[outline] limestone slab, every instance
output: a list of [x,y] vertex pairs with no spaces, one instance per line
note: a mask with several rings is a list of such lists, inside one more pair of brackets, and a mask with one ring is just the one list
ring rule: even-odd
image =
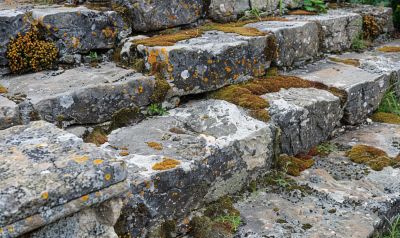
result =
[[0,96],[0,130],[3,129],[16,125],[21,124],[21,122],[18,105],[15,103],[2,96]]

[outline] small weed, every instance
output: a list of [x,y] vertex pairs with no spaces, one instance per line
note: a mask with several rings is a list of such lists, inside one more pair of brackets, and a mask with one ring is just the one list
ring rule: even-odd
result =
[[304,10],[311,12],[322,13],[326,13],[327,11],[327,7],[324,1],[322,0],[304,0]]
[[232,229],[233,232],[236,232],[238,229],[241,223],[241,219],[240,215],[227,215],[225,216],[220,216],[215,219],[216,222],[227,223],[229,224]]
[[358,34],[354,39],[353,37],[351,48],[356,51],[359,51],[365,49],[366,47],[365,40],[364,42],[362,34]]
[[92,50],[89,54],[90,59],[93,61],[97,61],[98,59],[98,57],[97,52],[93,51]]
[[154,103],[150,105],[147,109],[147,114],[150,116],[162,116],[167,114],[168,113],[166,109],[162,107],[162,105],[158,103]]
[[337,150],[337,149],[336,145],[332,144],[328,142],[327,143],[323,143],[317,146],[316,149],[319,155],[324,156],[326,156],[333,152]]
[[396,94],[393,89],[393,86],[391,89],[386,92],[379,106],[378,111],[378,112],[382,112],[395,114],[400,116],[400,104],[399,100],[396,96]]
[[261,20],[261,11],[257,8],[253,8],[250,10],[249,11],[250,16],[255,18],[259,20]]
[[400,216],[397,216],[390,225],[389,231],[385,234],[381,236],[377,236],[380,238],[399,238],[400,236]]

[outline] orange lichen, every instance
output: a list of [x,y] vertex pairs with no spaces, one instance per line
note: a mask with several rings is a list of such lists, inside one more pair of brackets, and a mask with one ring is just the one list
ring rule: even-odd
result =
[[122,151],[118,154],[121,156],[128,156],[129,154],[129,152],[127,151]]
[[393,124],[399,124],[400,126],[400,116],[392,113],[379,112],[375,112],[371,117],[372,120],[376,122],[386,123]]
[[400,52],[400,46],[384,46],[379,48],[378,47],[378,51],[385,52],[385,53]]
[[314,160],[312,159],[298,158],[284,154],[279,157],[278,165],[285,170],[287,174],[294,176],[299,176],[301,172],[313,166],[314,164]]
[[115,31],[111,28],[109,27],[107,27],[102,30],[102,34],[107,38],[115,38],[117,33],[117,31]]
[[99,165],[103,163],[105,161],[101,159],[97,159],[93,161],[94,166],[95,165]]
[[341,63],[354,66],[357,67],[361,66],[360,65],[360,61],[357,59],[344,59],[333,57],[329,57],[330,60],[334,62]]
[[7,88],[1,85],[0,86],[0,94],[5,93],[9,92],[8,91]]
[[158,162],[153,165],[152,168],[154,170],[166,170],[174,168],[179,165],[180,165],[180,161],[170,158],[165,157],[162,162]]
[[89,195],[85,195],[81,197],[81,199],[84,203],[85,202],[89,200]]
[[317,12],[313,12],[304,10],[295,10],[288,12],[288,15],[318,15],[318,13]]
[[350,159],[350,160],[356,163],[369,165],[368,166],[372,169],[378,171],[382,170],[385,167],[393,165],[396,162],[390,158],[385,151],[382,150],[371,146],[365,145],[355,145],[349,151],[348,150],[346,154]]
[[152,148],[156,150],[162,150],[163,148],[162,144],[156,142],[150,141],[152,142],[146,142],[147,145]]

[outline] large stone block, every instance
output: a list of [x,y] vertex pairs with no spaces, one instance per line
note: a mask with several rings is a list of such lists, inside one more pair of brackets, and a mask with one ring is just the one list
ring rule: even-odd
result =
[[355,67],[342,64],[320,62],[316,62],[315,64],[309,66],[305,69],[289,72],[292,74],[305,79],[322,83],[328,86],[334,87],[343,90],[347,93],[347,98],[344,107],[344,113],[343,122],[352,125],[363,122],[367,117],[370,114],[377,109],[383,96],[390,86],[390,80],[388,76],[384,74],[376,74],[370,73]]
[[294,155],[303,152],[307,152],[313,147],[328,139],[331,134],[342,117],[340,102],[339,98],[326,91],[312,88],[294,88],[287,90],[283,89],[279,92],[266,94],[263,96],[270,104],[269,112],[273,121],[281,128],[281,148],[283,153]]
[[[394,32],[393,17],[393,13],[392,8],[388,7],[383,7],[367,5],[356,5],[354,8],[350,8],[349,11],[360,14],[364,17],[366,16],[370,16],[377,25],[378,26],[378,30],[377,34],[390,34]],[[364,26],[367,27],[372,27],[370,26]]]
[[18,105],[15,103],[2,96],[0,96],[0,130],[3,129],[16,125],[21,124],[21,122],[22,122],[20,117]]
[[150,104],[150,98],[153,93],[155,81],[153,77],[149,76],[145,76],[134,71],[116,67],[114,64],[106,63],[97,68],[80,67],[63,71],[47,71],[26,75],[5,77],[0,80],[0,83],[9,89],[6,95],[17,102],[21,111],[21,115],[26,123],[33,115],[47,121],[69,124],[77,124],[98,123],[110,120],[114,112],[124,108],[131,108],[145,106]]
[[198,37],[177,42],[174,46],[157,46],[151,47],[140,45],[134,47],[137,52],[133,55],[141,55],[145,61],[146,68],[150,71],[158,71],[161,67],[161,72],[164,77],[173,87],[173,95],[184,95],[211,91],[222,87],[226,85],[241,82],[246,80],[253,76],[260,76],[265,74],[265,70],[269,67],[271,59],[267,59],[268,50],[273,51],[268,43],[271,35],[252,37],[239,35],[232,33],[226,33],[219,31],[208,31]]
[[32,10],[32,15],[33,19],[37,20],[41,25],[47,29],[48,38],[55,41],[61,55],[76,53],[87,53],[92,50],[105,49],[110,49],[115,47],[120,33],[125,30],[123,20],[116,12],[110,11],[102,12],[88,9],[84,7],[54,7],[52,8],[36,8]]
[[[244,111],[232,104],[222,101],[212,100],[190,102],[186,107],[171,110],[167,116],[149,119],[134,126],[118,129],[109,135],[109,144],[117,148],[125,148],[129,151],[129,155],[124,157],[128,164],[131,187],[131,194],[126,197],[126,207],[121,219],[117,225],[119,231],[123,234],[128,232],[133,236],[137,236],[151,226],[155,220],[163,218],[175,219],[183,217],[193,210],[208,202],[213,201],[225,195],[237,192],[254,179],[269,169],[272,163],[275,129],[270,125],[247,116]],[[172,159],[179,163],[175,168],[160,170],[156,170],[155,164],[166,159]]]
[[17,36],[18,33],[22,33],[26,32],[29,28],[29,24],[27,20],[23,11],[15,10],[0,10],[0,33],[1,31],[0,38],[0,66],[7,65],[8,61],[6,57],[7,46],[11,38]]
[[208,12],[209,17],[215,21],[220,22],[228,22],[237,20],[239,16],[245,12],[245,11],[250,9],[250,6],[249,1],[245,0],[211,0],[209,7]]
[[313,59],[318,56],[319,42],[318,32],[319,30],[318,26],[315,22],[275,21],[267,21],[263,22],[259,22],[246,25],[248,27],[252,27],[264,32],[271,32],[275,35],[278,51],[277,59],[275,61],[276,65],[283,67],[297,66]]
[[324,52],[340,52],[351,48],[352,43],[355,38],[359,36],[362,32],[362,17],[361,15],[343,10],[330,10],[325,14],[306,16],[303,15],[299,16],[288,16],[287,18],[292,20],[303,21],[312,21],[317,23],[320,27],[320,41],[321,46],[320,50]]
[[126,20],[131,24],[133,30],[136,31],[145,32],[159,30],[173,27],[181,25],[187,25],[196,21],[202,16],[205,2],[201,0],[171,0],[167,1],[163,0],[148,1],[144,0],[112,0],[113,9],[124,15]]
[[123,162],[115,159],[94,145],[85,143],[79,138],[58,128],[51,124],[43,121],[38,121],[22,126],[16,126],[0,131],[0,150],[2,161],[0,168],[2,172],[0,176],[0,233],[2,237],[14,237],[51,223],[93,205],[97,204],[124,193],[127,187],[124,181],[127,175],[126,168]]

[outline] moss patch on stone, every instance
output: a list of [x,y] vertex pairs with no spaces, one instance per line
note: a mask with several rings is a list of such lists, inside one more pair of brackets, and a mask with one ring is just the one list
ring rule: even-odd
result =
[[234,104],[248,109],[255,110],[263,109],[269,106],[268,102],[264,99],[253,93],[253,92],[246,88],[247,84],[240,85],[231,85],[221,89],[213,93],[212,98],[224,100],[230,102]]
[[171,46],[175,45],[176,42],[193,38],[201,36],[203,32],[201,29],[195,28],[197,29],[192,29],[179,31],[175,33],[162,35],[158,35],[144,39],[134,40],[133,43],[137,45],[143,45],[151,47],[154,46]]
[[247,24],[252,22],[247,21],[243,21],[241,22],[229,23],[221,24],[217,23],[213,23],[207,24],[201,27],[202,32],[203,31],[213,31],[211,30],[221,31],[227,33],[234,33],[245,36],[263,36],[267,34],[263,32],[262,32],[255,28],[249,27],[245,27],[246,23]]
[[313,166],[314,164],[314,160],[310,158],[311,159],[305,158],[298,158],[293,156],[289,156],[284,154],[279,157],[279,158],[278,162],[279,166],[285,170],[287,174],[294,176],[299,176],[301,172]]
[[390,113],[381,112],[377,112],[373,114],[372,113],[371,119],[376,122],[392,124],[399,124],[400,126],[400,116],[396,114]]
[[114,113],[111,119],[111,123],[109,131],[115,130],[115,129],[123,127],[140,120],[141,116],[139,108],[124,108],[119,110]]
[[288,12],[288,15],[318,15],[318,13],[317,12],[313,12],[299,9],[300,10],[295,10]]
[[380,34],[381,30],[381,28],[377,22],[374,16],[368,15],[364,15],[363,18],[363,33],[364,39],[371,40],[375,39]]
[[170,158],[166,157],[162,159],[164,160],[163,161],[155,163],[152,167],[153,170],[165,170],[172,169],[180,165],[180,161]]
[[400,52],[400,46],[384,46],[377,49],[377,50],[381,52],[389,53],[393,53]]
[[87,135],[83,137],[84,142],[88,143],[92,143],[96,145],[97,146],[99,146],[107,142],[108,140],[107,134],[108,134],[105,130],[100,127],[95,127],[92,132]]
[[0,94],[7,93],[8,92],[7,88],[1,85],[0,86]]
[[150,100],[154,103],[160,103],[164,101],[168,93],[168,92],[171,88],[171,87],[167,81],[159,74],[156,74],[156,78],[154,86],[154,90],[151,96],[150,95]]
[[341,63],[354,66],[357,67],[361,66],[360,65],[360,61],[357,59],[344,59],[333,57],[329,57],[330,60],[334,62]]
[[354,145],[350,150],[346,152],[346,157],[347,155],[350,159],[350,160],[356,163],[369,165],[368,166],[372,169],[378,171],[382,170],[385,167],[394,165],[396,162],[389,157],[386,152],[380,149],[371,146],[365,145]]

